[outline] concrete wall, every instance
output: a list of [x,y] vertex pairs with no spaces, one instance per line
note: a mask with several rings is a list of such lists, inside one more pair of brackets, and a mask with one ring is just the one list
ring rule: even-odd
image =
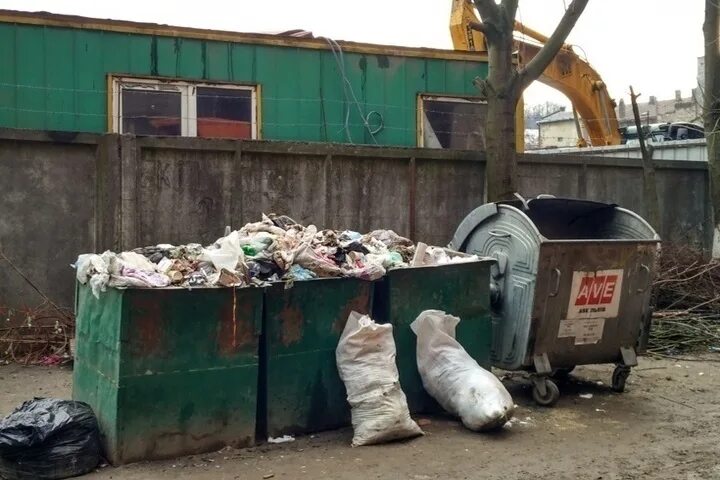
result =
[[[73,271],[69,266],[79,253],[110,249],[119,250],[155,243],[211,242],[221,235],[226,224],[236,228],[258,219],[263,212],[285,213],[299,221],[330,228],[350,228],[362,231],[388,227],[403,235],[433,244],[447,244],[463,216],[483,202],[484,155],[476,152],[275,142],[244,142],[182,138],[137,138],[129,136],[83,134],[79,135],[0,129],[0,250],[48,296],[65,307],[73,304]],[[634,160],[527,154],[520,159],[520,182],[522,194],[529,196],[545,193],[614,202],[645,214],[641,190],[642,170]],[[708,205],[705,163],[657,161],[664,239],[698,245],[706,245]],[[42,299],[0,256],[0,306],[37,305]]]

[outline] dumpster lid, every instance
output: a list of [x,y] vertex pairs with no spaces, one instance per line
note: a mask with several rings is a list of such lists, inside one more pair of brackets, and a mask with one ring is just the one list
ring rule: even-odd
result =
[[485,204],[477,208],[465,217],[456,231],[449,247],[464,251],[476,229],[487,220],[510,210],[517,212],[516,219],[524,218],[527,222],[525,228],[534,231],[541,241],[605,240],[659,241],[659,237],[651,226],[641,217],[632,211],[619,207],[615,204],[586,200],[566,198],[558,198],[548,195],[543,195],[528,201],[522,199]]
[[647,222],[634,212],[621,208],[617,204],[578,199],[564,198],[558,198],[550,196],[540,196],[526,202],[521,200],[498,202],[498,205],[507,205],[520,209],[534,224],[542,236],[549,240],[659,240],[657,234]]

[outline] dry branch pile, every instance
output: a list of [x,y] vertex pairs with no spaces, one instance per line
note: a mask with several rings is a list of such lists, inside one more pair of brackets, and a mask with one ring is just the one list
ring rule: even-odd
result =
[[44,303],[36,308],[16,309],[0,308],[0,361],[5,361],[26,364],[40,364],[53,365],[60,364],[70,361],[70,342],[74,334],[74,318],[72,312],[67,309],[62,309],[48,303]]
[[671,355],[689,352],[704,352],[720,349],[720,260],[707,261],[699,251],[688,248],[670,245],[664,245],[660,259],[654,286],[655,311],[648,349],[652,353]]

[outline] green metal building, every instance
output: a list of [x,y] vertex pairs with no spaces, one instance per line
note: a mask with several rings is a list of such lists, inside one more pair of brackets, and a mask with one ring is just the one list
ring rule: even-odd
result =
[[452,148],[480,148],[484,140],[479,130],[486,106],[477,99],[472,80],[487,75],[486,57],[475,53],[337,42],[321,38],[299,38],[287,35],[246,34],[48,14],[0,10],[0,127],[81,132],[112,132],[145,135],[172,135],[356,143],[404,146],[428,146]]

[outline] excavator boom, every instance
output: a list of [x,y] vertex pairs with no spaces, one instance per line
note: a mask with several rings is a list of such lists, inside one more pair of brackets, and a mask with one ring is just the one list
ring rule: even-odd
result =
[[[609,95],[605,83],[589,63],[578,56],[569,45],[565,44],[545,70],[539,80],[565,94],[571,101],[575,110],[584,123],[591,145],[596,146],[621,144],[618,120],[615,113],[615,103]],[[456,50],[467,50],[487,53],[487,45],[484,35],[475,26],[480,23],[471,0],[452,0],[450,28],[453,43]],[[531,60],[540,50],[548,37],[515,21],[515,32],[522,37],[514,39],[520,67]],[[582,146],[586,145],[583,139],[579,139],[578,145]],[[534,42],[526,41],[522,36],[534,40]]]

